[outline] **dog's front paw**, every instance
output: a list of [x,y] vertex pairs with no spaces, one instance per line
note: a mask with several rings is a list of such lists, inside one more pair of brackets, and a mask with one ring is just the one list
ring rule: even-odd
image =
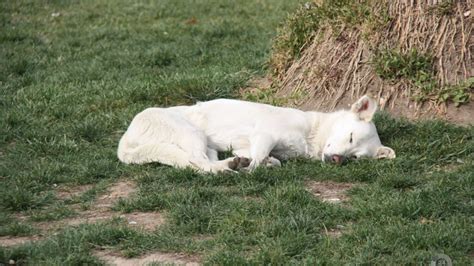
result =
[[250,165],[251,161],[249,158],[243,157],[236,157],[231,161],[229,163],[229,168],[233,170],[237,170],[241,169],[246,168]]
[[243,169],[249,172],[251,172],[258,168],[259,166],[272,167],[281,167],[281,162],[277,159],[273,157],[267,156],[269,157],[266,157],[262,160],[258,160],[252,159],[254,160],[249,160],[250,163],[249,163],[248,167]]
[[264,166],[271,167],[281,167],[281,162],[277,159],[273,157],[266,157],[264,161],[262,163],[266,165]]

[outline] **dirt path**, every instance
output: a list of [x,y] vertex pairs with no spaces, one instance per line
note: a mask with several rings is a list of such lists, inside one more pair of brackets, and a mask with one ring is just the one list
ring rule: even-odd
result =
[[[122,218],[127,225],[141,230],[152,231],[166,222],[162,213],[156,212],[144,212],[118,213],[111,209],[118,200],[128,198],[136,192],[136,184],[130,181],[124,180],[115,183],[108,188],[105,193],[97,198],[90,209],[83,210],[76,204],[71,205],[78,213],[73,217],[56,221],[36,222],[32,225],[41,232],[39,235],[27,236],[6,236],[0,237],[0,246],[9,247],[20,245],[42,240],[47,236],[56,232],[68,226],[73,226],[86,223],[94,223],[118,217]],[[156,252],[152,253],[136,258],[125,258],[116,253],[102,250],[93,252],[97,257],[109,264],[114,265],[145,265],[154,262],[169,264],[186,265],[199,265],[199,261],[198,257],[184,254]],[[58,198],[65,200],[78,196],[92,188],[89,184],[85,186],[70,187],[58,189],[57,194]],[[18,215],[17,218],[23,221],[27,221],[30,217],[23,215]]]

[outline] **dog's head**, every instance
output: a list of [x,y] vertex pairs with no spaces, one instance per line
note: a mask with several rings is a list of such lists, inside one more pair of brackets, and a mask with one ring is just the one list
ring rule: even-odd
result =
[[392,159],[396,156],[394,150],[381,144],[376,128],[372,120],[372,118],[377,108],[376,102],[367,96],[362,96],[357,102],[353,104],[350,111],[343,111],[337,115],[341,115],[334,122],[330,128],[327,140],[323,149],[322,160],[326,162],[331,162],[339,164],[348,159],[367,158],[387,158]]

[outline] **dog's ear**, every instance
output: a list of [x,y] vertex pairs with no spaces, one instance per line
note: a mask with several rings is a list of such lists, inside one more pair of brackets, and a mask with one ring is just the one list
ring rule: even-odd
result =
[[373,116],[377,109],[377,106],[375,101],[366,95],[362,97],[356,102],[352,105],[351,110],[353,112],[362,120],[368,122],[372,120]]
[[396,158],[396,156],[395,152],[392,148],[384,146],[380,146],[377,150],[377,152],[375,158],[379,159],[384,158],[388,159],[392,159]]

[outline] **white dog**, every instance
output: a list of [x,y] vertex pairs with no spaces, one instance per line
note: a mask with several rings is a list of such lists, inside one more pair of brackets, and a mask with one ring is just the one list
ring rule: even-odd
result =
[[[306,112],[290,108],[275,107],[269,105],[237,100],[221,99],[198,103],[192,106],[181,106],[166,108],[149,108],[136,115],[120,141],[118,149],[118,158],[125,163],[141,164],[155,162],[178,167],[189,167],[208,172],[232,171],[240,167],[248,167],[250,171],[261,165],[280,166],[280,160],[298,156],[319,159],[340,164],[345,160],[364,157],[377,158],[395,158],[395,151],[381,144],[375,125],[371,121],[377,107],[371,98],[364,96],[352,105],[350,112],[345,110],[330,113]],[[231,150],[236,157],[218,160],[217,152]]]

